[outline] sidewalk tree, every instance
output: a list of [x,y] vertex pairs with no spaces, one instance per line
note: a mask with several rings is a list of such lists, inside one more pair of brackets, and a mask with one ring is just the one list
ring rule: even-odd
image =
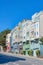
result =
[[3,31],[0,33],[0,44],[4,47],[2,48],[6,48],[6,43],[5,45],[6,41],[6,36],[9,32],[10,33],[11,30],[7,29]]
[[29,50],[28,53],[28,55],[33,56],[33,50]]
[[36,54],[38,58],[40,55],[40,50],[36,50]]
[[43,37],[40,38],[41,44],[42,46],[43,44]]

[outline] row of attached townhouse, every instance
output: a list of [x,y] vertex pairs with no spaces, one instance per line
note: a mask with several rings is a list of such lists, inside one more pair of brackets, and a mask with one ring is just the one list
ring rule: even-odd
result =
[[18,22],[20,23],[12,30],[10,34],[11,34],[10,37],[10,50],[13,52],[18,53],[22,53],[22,51],[25,51],[25,55],[27,55],[29,50],[33,50],[33,56],[36,56],[36,51],[37,49],[40,50],[40,54],[42,57],[43,53],[43,46],[40,41],[40,38],[43,37],[43,11],[42,11],[38,13],[36,13],[32,16],[32,20],[23,20],[22,22]]

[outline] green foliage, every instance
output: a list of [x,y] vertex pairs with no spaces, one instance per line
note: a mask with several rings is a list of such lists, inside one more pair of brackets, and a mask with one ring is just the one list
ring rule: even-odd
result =
[[28,53],[28,55],[32,56],[33,54],[33,50],[29,50]]
[[36,55],[39,56],[40,56],[40,51],[38,50],[36,50]]
[[25,42],[22,43],[25,44]]
[[26,51],[23,51],[24,56],[26,53]]
[[0,33],[0,45],[2,45],[4,49],[5,47],[6,49],[6,43],[5,45],[6,41],[6,36],[9,32],[10,33],[11,30],[7,29],[3,31]]
[[42,38],[40,38],[41,43],[43,46],[43,36]]
[[27,39],[26,44],[29,44],[29,40],[28,41]]
[[38,38],[34,40],[37,44],[39,42],[39,38]]

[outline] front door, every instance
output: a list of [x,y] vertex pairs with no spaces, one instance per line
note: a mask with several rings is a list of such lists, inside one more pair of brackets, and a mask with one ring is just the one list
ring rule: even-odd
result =
[[37,57],[36,56],[36,50],[33,51],[33,56]]

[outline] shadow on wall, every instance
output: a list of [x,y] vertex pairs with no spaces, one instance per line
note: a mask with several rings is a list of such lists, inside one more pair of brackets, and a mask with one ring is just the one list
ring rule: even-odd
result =
[[1,54],[0,55],[0,64],[2,64],[10,62],[15,62],[21,60],[21,61],[25,61],[27,59],[17,57],[9,56]]

